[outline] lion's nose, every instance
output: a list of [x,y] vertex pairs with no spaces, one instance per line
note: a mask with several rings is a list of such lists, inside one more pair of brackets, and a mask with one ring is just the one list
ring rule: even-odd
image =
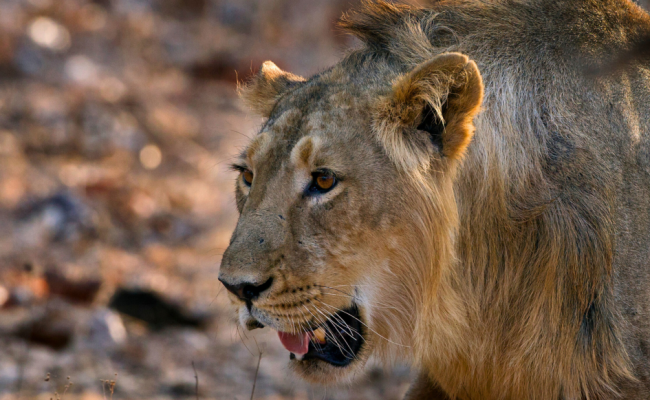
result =
[[273,282],[273,278],[271,277],[265,282],[259,285],[252,283],[247,282],[236,284],[230,284],[224,279],[220,277],[219,280],[224,286],[227,290],[234,294],[242,300],[248,302],[257,299],[262,293],[270,288]]

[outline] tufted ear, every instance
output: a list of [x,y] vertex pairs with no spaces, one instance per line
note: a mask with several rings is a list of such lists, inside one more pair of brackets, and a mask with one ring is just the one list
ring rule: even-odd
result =
[[380,99],[374,111],[374,128],[389,155],[396,164],[407,170],[428,166],[431,160],[432,154],[439,154],[443,157],[453,160],[460,160],[474,133],[473,119],[479,111],[483,95],[482,79],[475,63],[460,53],[445,53],[418,65],[409,72],[399,76],[394,82],[390,94]]
[[286,91],[297,84],[306,81],[301,77],[284,71],[279,68],[271,61],[266,61],[262,65],[257,75],[250,80],[246,85],[240,88],[240,94],[245,103],[257,113],[264,117],[269,117],[277,101],[281,96]]

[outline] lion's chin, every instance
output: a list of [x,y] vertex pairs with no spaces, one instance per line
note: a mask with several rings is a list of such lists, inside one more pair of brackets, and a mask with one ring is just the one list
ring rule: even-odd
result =
[[302,379],[313,384],[326,385],[350,381],[355,376],[362,370],[365,363],[365,357],[362,355],[349,364],[345,366],[336,366],[322,360],[316,359],[306,359],[300,360],[294,359],[290,361],[290,367],[294,373]]

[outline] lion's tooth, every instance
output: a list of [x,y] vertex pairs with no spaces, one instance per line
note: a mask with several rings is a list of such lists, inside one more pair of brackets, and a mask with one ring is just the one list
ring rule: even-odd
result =
[[325,344],[326,342],[326,335],[325,330],[321,327],[318,328],[312,332],[313,336],[311,337],[320,344]]

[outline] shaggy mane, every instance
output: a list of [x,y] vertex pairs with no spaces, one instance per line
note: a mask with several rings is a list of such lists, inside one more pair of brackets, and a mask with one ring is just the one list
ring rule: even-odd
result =
[[405,4],[390,3],[385,1],[375,1],[363,0],[361,9],[349,12],[344,14],[339,23],[339,27],[349,34],[353,35],[359,39],[370,48],[376,51],[388,52],[392,46],[391,45],[395,38],[395,34],[406,24],[411,17],[419,17],[423,10],[413,6]]
[[[620,313],[615,305],[612,282],[615,236],[611,219],[613,194],[600,177],[608,173],[597,164],[602,154],[582,149],[598,149],[597,138],[585,136],[582,130],[567,124],[566,98],[539,76],[540,66],[556,73],[558,86],[575,85],[581,78],[575,75],[575,66],[555,62],[558,50],[537,37],[552,34],[527,20],[534,11],[554,13],[552,2],[439,2],[427,9],[379,0],[363,0],[360,9],[344,14],[339,26],[362,41],[365,47],[349,55],[342,65],[358,68],[361,58],[389,59],[388,66],[401,73],[443,52],[458,51],[476,59],[486,84],[485,111],[476,121],[476,134],[455,189],[460,220],[454,246],[459,264],[471,270],[465,275],[451,265],[458,285],[471,285],[467,290],[475,297],[466,301],[477,311],[476,323],[487,320],[495,326],[491,356],[510,351],[509,357],[533,371],[537,365],[555,365],[554,382],[545,382],[555,392],[538,393],[538,399],[563,393],[568,398],[601,396],[616,390],[616,382],[632,378],[620,330]],[[571,34],[575,41],[594,41],[588,35],[603,16],[581,15],[579,10],[573,18],[584,19]],[[535,384],[525,372],[518,372],[511,376],[499,378],[513,385],[512,393],[535,393],[528,385]],[[594,57],[608,53],[616,43],[604,33],[600,43],[592,43]],[[434,372],[448,381],[456,381],[453,368],[440,367]],[[509,369],[505,366],[494,366],[493,375],[481,375],[479,379],[489,380]],[[574,186],[572,174],[581,175],[585,185]],[[536,54],[525,58],[519,54],[524,51]],[[506,44],[501,40],[505,36],[514,38]],[[507,311],[509,315],[499,315],[496,310]],[[525,71],[539,71],[528,76]],[[547,359],[538,364],[538,357]]]

